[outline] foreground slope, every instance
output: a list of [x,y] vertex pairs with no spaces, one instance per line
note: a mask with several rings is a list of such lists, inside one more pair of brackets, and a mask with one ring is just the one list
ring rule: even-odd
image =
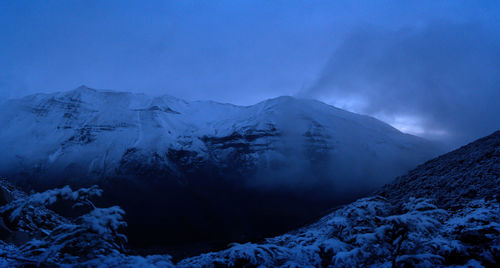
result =
[[427,267],[464,265],[468,267],[497,267],[500,263],[500,130],[487,137],[483,138],[452,152],[427,162],[387,186],[375,196],[361,199],[334,211],[317,222],[292,233],[268,239],[261,243],[238,244],[224,251],[206,254],[181,261],[180,266],[250,266],[254,265],[296,267],[314,266],[357,267],[363,266],[410,267],[418,266]]
[[267,100],[251,106],[239,106],[208,101],[185,101],[170,96],[152,97],[136,93],[95,90],[83,86],[71,91],[49,94],[38,94],[10,101],[0,106],[0,175],[29,190],[40,190],[67,185],[83,188],[98,183],[105,191],[105,205],[118,204],[126,210],[129,224],[128,231],[131,243],[141,247],[173,245],[217,240],[223,246],[229,241],[243,241],[282,233],[310,220],[332,206],[351,201],[385,183],[387,179],[403,173],[435,154],[436,150],[428,141],[402,133],[377,119],[348,112],[317,101],[283,97]]
[[[115,207],[105,209],[92,207],[74,221],[61,216],[46,207],[61,199],[89,205],[89,196],[102,193],[95,187],[73,191],[67,187],[27,196],[5,181],[0,181],[0,215],[2,220],[0,226],[0,264],[6,266],[40,265],[53,266],[65,264],[106,267],[135,267],[139,266],[156,267],[416,267],[498,267],[500,257],[500,131],[457,150],[428,162],[386,186],[375,196],[363,198],[335,210],[313,224],[292,232],[256,243],[234,244],[224,251],[203,254],[174,263],[169,255],[136,256],[127,254],[123,246],[124,238],[119,232],[124,223],[122,219],[123,211]],[[459,179],[461,184],[449,188],[445,186],[432,188],[427,187],[429,177],[450,184]],[[20,231],[24,236],[24,243],[20,238]],[[466,161],[468,168],[462,166]]]
[[411,196],[417,197],[430,198],[434,200],[438,206],[448,209],[459,208],[474,199],[490,197],[500,194],[499,188],[500,180],[500,130],[486,137],[485,137],[451,152],[426,162],[404,176],[398,177],[396,181],[383,187],[379,194],[388,198],[395,202],[405,199]]

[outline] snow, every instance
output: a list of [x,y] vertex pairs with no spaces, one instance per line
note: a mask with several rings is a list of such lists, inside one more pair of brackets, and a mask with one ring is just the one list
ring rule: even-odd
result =
[[102,235],[112,230],[119,230],[117,229],[127,226],[123,220],[123,216],[125,213],[121,208],[117,206],[107,208],[97,208],[93,210],[89,213],[81,217],[81,221],[87,224],[90,228],[90,229],[99,234]]
[[[380,191],[384,196],[376,195],[360,199],[350,204],[338,208],[312,224],[286,234],[266,239],[260,242],[234,243],[224,250],[202,254],[173,263],[169,255],[134,256],[127,254],[122,244],[127,240],[119,231],[125,224],[123,217],[124,211],[117,207],[103,208],[94,208],[89,212],[73,220],[59,216],[45,207],[60,199],[64,199],[87,204],[90,196],[103,193],[95,187],[72,190],[68,187],[27,195],[17,190],[5,181],[0,181],[0,187],[12,194],[14,200],[0,208],[1,215],[16,228],[33,234],[31,241],[18,246],[0,241],[0,265],[10,266],[35,265],[57,266],[62,265],[74,265],[98,267],[497,267],[500,260],[500,207],[499,184],[464,198],[456,198],[477,189],[477,182],[487,186],[499,179],[490,174],[498,174],[500,166],[500,155],[489,152],[498,152],[500,131],[491,136],[431,161],[409,173],[408,177],[400,178]],[[456,189],[423,187],[417,190],[413,189],[414,185],[424,186],[430,176],[451,183],[459,176],[463,185]],[[472,168],[461,169],[461,161],[453,162],[462,157],[466,158]],[[385,191],[401,187],[404,196],[398,191],[391,195]],[[469,175],[471,170],[476,175],[481,176],[481,181]],[[456,200],[455,206],[451,206],[448,200]]]
[[[124,253],[123,245],[126,241],[126,237],[119,232],[127,225],[123,220],[124,211],[117,206],[106,208],[96,208],[88,198],[95,196],[99,196],[102,191],[96,187],[84,188],[74,191],[67,187],[50,190],[25,196],[21,196],[0,208],[2,215],[9,216],[4,218],[10,226],[14,227],[13,231],[22,231],[32,239],[17,246],[7,244],[0,248],[4,250],[12,249],[5,257],[6,261],[11,260],[23,261],[33,264],[57,264],[79,262]],[[67,219],[50,210],[45,206],[53,204],[60,200],[66,200],[73,201],[75,205],[86,205],[91,211],[73,219]]]
[[[458,240],[457,230],[459,221],[445,211],[434,206],[430,200],[412,198],[403,204],[408,211],[398,212],[398,208],[381,197],[374,197],[361,199],[334,212],[312,225],[291,233],[269,239],[259,244],[250,243],[234,245],[223,251],[205,254],[184,260],[176,265],[183,267],[211,267],[219,265],[233,267],[243,264],[260,265],[267,267],[317,267],[325,263],[338,267],[391,267],[393,262],[399,267],[405,265],[421,267],[454,266],[453,262],[454,254],[463,254],[463,256],[472,256],[479,249],[471,247],[467,242]],[[498,216],[500,212],[499,205],[478,199],[476,203],[459,211],[458,216],[467,213],[487,213],[489,221],[499,222]],[[496,251],[496,258],[492,254],[493,248],[485,244],[481,249],[482,262],[494,262],[500,252]],[[466,264],[475,267],[481,263],[475,260],[469,260]],[[498,231],[492,245],[498,248]],[[418,210],[424,206],[425,210]]]
[[[194,152],[198,161],[214,160],[222,165],[237,144],[248,144],[251,149],[241,159],[248,159],[247,163],[261,163],[264,168],[272,161],[287,163],[302,156],[307,151],[330,154],[332,165],[342,169],[344,160],[355,167],[352,173],[358,178],[364,176],[365,184],[380,184],[434,155],[437,150],[429,143],[419,138],[404,134],[384,123],[373,118],[348,112],[317,101],[287,97],[279,97],[248,106],[239,106],[208,101],[185,101],[169,96],[152,97],[142,94],[96,90],[83,86],[71,91],[49,94],[36,94],[21,99],[11,100],[0,106],[0,174],[12,178],[36,168],[39,176],[53,174],[65,169],[80,170],[89,176],[113,176],[128,149],[134,149],[143,153],[146,158],[155,154],[166,155],[170,149]],[[234,134],[242,135],[240,139],[221,147],[211,148],[206,138],[226,138]],[[176,169],[176,163],[164,162],[172,169]],[[385,177],[385,181],[369,181]],[[388,176],[375,176],[386,172]],[[188,162],[197,162],[190,158]]]

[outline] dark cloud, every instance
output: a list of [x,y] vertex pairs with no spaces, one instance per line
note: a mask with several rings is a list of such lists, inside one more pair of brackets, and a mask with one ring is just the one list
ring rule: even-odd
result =
[[[403,130],[429,137],[447,131],[458,143],[485,134],[498,126],[498,112],[495,108],[498,100],[498,41],[500,2],[492,0],[476,1],[434,1],[430,0],[408,1],[324,1],[320,0],[276,1],[111,1],[20,1],[0,1],[0,100],[34,93],[69,90],[84,84],[94,88],[133,91],[155,95],[168,94],[191,100],[206,99],[246,105],[281,95],[293,95],[306,85],[314,85],[302,94],[355,111],[373,115]],[[314,81],[328,60],[327,66],[319,79]]]
[[395,124],[400,124],[424,136],[435,138],[447,138],[450,143],[459,144],[489,133],[500,128],[500,38],[499,31],[478,23],[458,24],[434,21],[423,25],[393,31],[370,28],[356,31],[336,49],[316,82],[301,94],[309,97],[329,99],[338,104],[346,103],[359,112],[377,116]]

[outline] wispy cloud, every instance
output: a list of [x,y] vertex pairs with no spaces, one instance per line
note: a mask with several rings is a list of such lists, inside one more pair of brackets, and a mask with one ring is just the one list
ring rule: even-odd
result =
[[310,97],[319,98],[361,113],[370,114],[385,120],[404,131],[433,138],[448,138],[453,143],[461,143],[500,128],[500,31],[479,23],[459,24],[441,21],[435,21],[421,25],[393,31],[376,28],[367,28],[353,32],[339,47],[333,54],[315,83],[300,94]]

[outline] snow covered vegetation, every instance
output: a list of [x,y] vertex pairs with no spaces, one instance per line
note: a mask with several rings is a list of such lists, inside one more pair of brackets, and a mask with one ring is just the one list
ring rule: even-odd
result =
[[477,200],[466,207],[452,214],[435,206],[430,200],[412,198],[403,203],[401,207],[395,206],[380,196],[361,199],[330,214],[314,224],[292,233],[268,239],[261,243],[237,244],[224,251],[206,254],[181,261],[178,266],[191,267],[215,267],[219,266],[238,267],[244,266],[251,267],[262,265],[266,267],[432,267],[452,265],[480,264],[492,267],[500,261],[500,208],[497,200]]
[[[0,208],[2,236],[0,243],[0,266],[10,267],[27,265],[40,266],[76,265],[81,266],[106,266],[113,267],[125,265],[130,267],[149,266],[167,267],[172,265],[169,256],[129,256],[124,254],[127,237],[121,233],[126,224],[123,218],[125,213],[120,207],[96,208],[90,198],[101,195],[102,191],[96,187],[84,188],[74,191],[68,187],[27,195],[17,190],[4,179],[0,183],[2,198],[12,199]],[[71,201],[74,208],[83,206],[85,212],[75,217],[64,217],[46,207],[62,201]]]
[[[74,191],[68,187],[27,195],[13,187],[5,181],[1,181],[0,209],[2,234],[0,246],[0,264],[4,266],[43,265],[59,265],[66,264],[95,267],[136,267],[140,266],[161,267],[380,267],[497,267],[500,262],[500,130],[457,150],[427,162],[385,187],[374,196],[363,198],[334,210],[316,222],[295,231],[254,243],[232,244],[225,250],[203,254],[174,262],[169,255],[134,256],[129,254],[124,246],[126,239],[120,230],[125,226],[122,210],[118,207],[96,208],[91,200],[93,196],[103,193],[98,188],[92,187]],[[73,202],[78,207],[85,207],[80,216],[64,217],[47,207],[62,200]]]
[[418,267],[460,266],[467,267],[497,267],[500,262],[500,130],[491,135],[426,163],[386,186],[373,197],[364,198],[338,209],[311,225],[294,232],[268,239],[260,243],[237,244],[224,251],[206,254],[180,261],[179,266],[203,266],[207,267],[226,266],[235,267],[244,266],[251,267],[261,265],[272,267],[276,266],[287,267]]

